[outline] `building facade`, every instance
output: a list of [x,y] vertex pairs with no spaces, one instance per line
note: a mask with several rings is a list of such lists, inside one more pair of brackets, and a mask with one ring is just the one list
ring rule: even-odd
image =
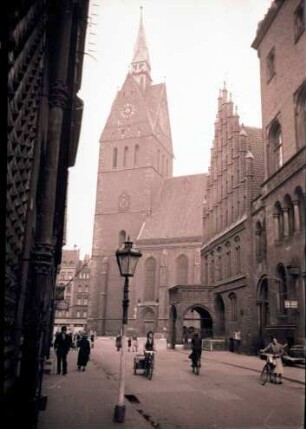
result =
[[122,312],[122,282],[115,258],[116,249],[129,237],[143,254],[130,285],[130,303],[129,328],[141,335],[151,329],[160,334],[167,332],[169,343],[181,343],[191,327],[200,327],[202,338],[219,338],[225,346],[241,352],[254,353],[274,334],[289,344],[302,342],[304,337],[305,219],[305,81],[304,74],[305,54],[303,50],[305,43],[302,3],[298,1],[274,1],[260,25],[252,46],[258,51],[260,60],[263,128],[259,129],[242,124],[226,87],[220,90],[214,137],[208,174],[172,177],[172,144],[165,84],[152,85],[150,74],[151,67],[141,19],[131,70],[116,97],[101,137],[92,258],[92,280],[88,325],[100,335],[113,334],[120,331]]
[[55,314],[53,328],[54,333],[60,330],[61,326],[67,326],[67,332],[75,333],[80,331],[85,332],[87,329],[88,305],[90,290],[89,291],[90,271],[90,260],[89,256],[85,256],[84,260],[80,260],[78,249],[69,250],[63,248],[60,270],[56,280],[57,289],[65,290],[61,300],[55,300]]
[[44,399],[41,394],[41,385],[44,361],[48,357],[52,333],[52,307],[57,269],[61,259],[61,250],[63,246],[68,169],[74,165],[78,144],[83,102],[77,95],[80,88],[87,22],[88,2],[64,0],[57,1],[30,0],[21,2],[11,2],[6,5],[7,16],[6,25],[8,39],[1,41],[2,52],[7,52],[7,160],[6,205],[6,251],[5,267],[3,377],[4,419],[14,426],[18,424],[21,416],[25,428],[36,428],[39,412],[44,406]]
[[291,1],[274,1],[264,18],[260,23],[252,47],[257,50],[260,64],[263,135],[265,146],[265,172],[261,195],[253,204],[253,232],[255,236],[254,259],[255,287],[257,314],[257,334],[261,341],[265,340],[275,334],[281,342],[292,344],[305,344],[305,142],[305,120],[306,89],[305,80],[305,37],[304,2],[297,0]]

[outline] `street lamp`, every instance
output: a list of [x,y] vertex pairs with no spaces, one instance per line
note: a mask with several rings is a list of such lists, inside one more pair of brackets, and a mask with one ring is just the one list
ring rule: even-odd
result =
[[123,292],[123,297],[122,306],[123,310],[122,325],[122,342],[120,360],[119,390],[119,399],[114,412],[114,422],[124,423],[125,419],[124,391],[125,377],[125,362],[126,340],[126,329],[128,321],[128,309],[129,301],[128,297],[129,289],[129,277],[133,277],[139,259],[142,255],[141,252],[132,248],[133,244],[128,237],[127,241],[124,242],[124,246],[116,251],[116,257],[119,268],[120,275],[125,278]]

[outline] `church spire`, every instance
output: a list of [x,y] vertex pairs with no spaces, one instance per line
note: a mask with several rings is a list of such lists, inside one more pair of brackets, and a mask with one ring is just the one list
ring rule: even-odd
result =
[[144,89],[151,83],[151,79],[150,72],[151,68],[150,63],[149,53],[147,45],[146,40],[143,23],[142,8],[141,6],[140,23],[136,42],[134,52],[134,56],[131,65],[131,73],[140,86]]

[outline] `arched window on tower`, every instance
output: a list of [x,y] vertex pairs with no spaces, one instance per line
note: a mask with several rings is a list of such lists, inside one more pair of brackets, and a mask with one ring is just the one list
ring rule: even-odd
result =
[[134,152],[134,166],[137,166],[139,162],[139,145],[135,145]]
[[118,241],[118,248],[121,248],[126,240],[126,232],[123,230],[121,230],[119,234]]
[[299,149],[305,145],[306,141],[306,110],[305,106],[306,102],[306,86],[305,81],[302,86],[298,90],[294,96],[295,114],[296,141],[297,149]]
[[113,164],[112,162],[113,168],[117,168],[118,156],[118,149],[116,146],[113,150]]
[[176,283],[179,284],[183,285],[188,283],[188,259],[186,255],[181,255],[177,257],[176,262]]
[[281,128],[280,124],[278,120],[274,120],[268,131],[268,158],[269,174],[272,174],[280,168],[283,164],[283,156],[282,137]]
[[147,301],[155,301],[156,276],[156,269],[157,265],[156,260],[152,257],[150,257],[146,260],[145,265],[145,277],[144,296],[144,300]]
[[128,163],[128,148],[126,145],[124,148],[123,166],[123,167],[127,167]]

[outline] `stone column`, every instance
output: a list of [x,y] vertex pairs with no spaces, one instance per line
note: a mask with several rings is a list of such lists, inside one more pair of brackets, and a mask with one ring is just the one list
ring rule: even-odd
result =
[[280,237],[279,236],[279,215],[277,214],[273,214],[274,230],[274,241],[279,241]]

